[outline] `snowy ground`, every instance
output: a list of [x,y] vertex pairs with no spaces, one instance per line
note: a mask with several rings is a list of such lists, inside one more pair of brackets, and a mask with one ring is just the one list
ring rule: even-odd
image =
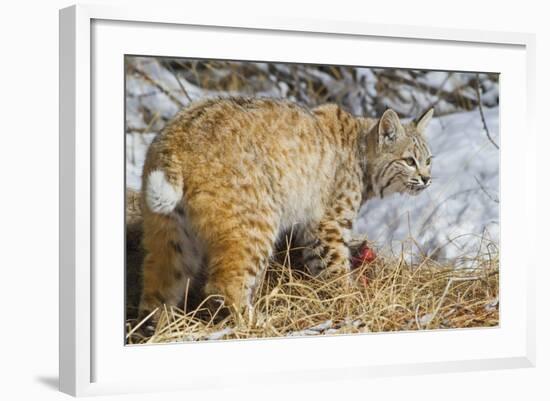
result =
[[[371,200],[361,211],[354,229],[356,235],[365,235],[379,247],[398,254],[404,245],[404,252],[416,254],[429,254],[438,259],[458,259],[497,251],[491,244],[499,245],[499,151],[487,140],[478,109],[470,112],[463,112],[433,119],[427,133],[434,157],[432,170],[433,182],[430,188],[416,197],[405,195],[394,195],[388,198]],[[127,186],[140,190],[140,176],[146,150],[155,134],[127,134]],[[484,110],[488,128],[493,139],[498,143],[499,125],[499,112],[498,107]],[[410,241],[404,241],[410,237],[415,238],[416,244],[412,246]]]

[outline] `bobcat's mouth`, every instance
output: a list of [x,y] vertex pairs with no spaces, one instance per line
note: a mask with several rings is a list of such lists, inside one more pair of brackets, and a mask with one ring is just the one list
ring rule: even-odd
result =
[[421,193],[424,190],[429,187],[430,183],[426,184],[416,183],[406,183],[405,185],[407,189],[407,192],[411,195],[417,195]]

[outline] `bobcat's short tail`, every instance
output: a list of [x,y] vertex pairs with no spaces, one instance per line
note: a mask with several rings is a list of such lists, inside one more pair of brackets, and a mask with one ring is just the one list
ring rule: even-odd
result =
[[148,176],[146,181],[145,198],[147,205],[151,211],[161,214],[169,214],[174,210],[181,199],[183,194],[183,183],[173,183],[168,180],[163,170],[153,170]]

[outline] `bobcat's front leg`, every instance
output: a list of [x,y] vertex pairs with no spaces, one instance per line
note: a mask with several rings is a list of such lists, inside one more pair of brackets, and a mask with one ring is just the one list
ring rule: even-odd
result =
[[316,225],[307,229],[305,235],[309,237],[309,245],[305,247],[303,253],[304,259],[304,263],[312,275],[340,273],[344,274],[350,272],[350,252],[348,245],[351,238],[352,221],[356,213],[347,203],[345,208],[338,203],[335,207],[328,211],[320,222]]

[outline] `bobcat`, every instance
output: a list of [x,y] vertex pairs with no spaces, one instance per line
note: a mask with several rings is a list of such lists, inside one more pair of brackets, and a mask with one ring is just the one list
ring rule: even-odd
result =
[[352,116],[334,104],[323,105],[311,110],[286,100],[247,98],[225,98],[198,102],[181,111],[155,139],[148,150],[142,176],[143,243],[146,254],[143,265],[143,289],[139,310],[142,318],[162,304],[177,305],[193,295],[198,300],[215,295],[229,307],[250,308],[259,277],[267,265],[279,236],[291,229],[298,242],[304,246],[303,261],[312,275],[349,272],[350,266],[348,243],[354,219],[361,205],[372,197],[383,197],[397,192],[416,195],[430,185],[431,153],[423,133],[433,114],[432,108],[412,123],[402,124],[394,110],[387,109],[379,120]]

